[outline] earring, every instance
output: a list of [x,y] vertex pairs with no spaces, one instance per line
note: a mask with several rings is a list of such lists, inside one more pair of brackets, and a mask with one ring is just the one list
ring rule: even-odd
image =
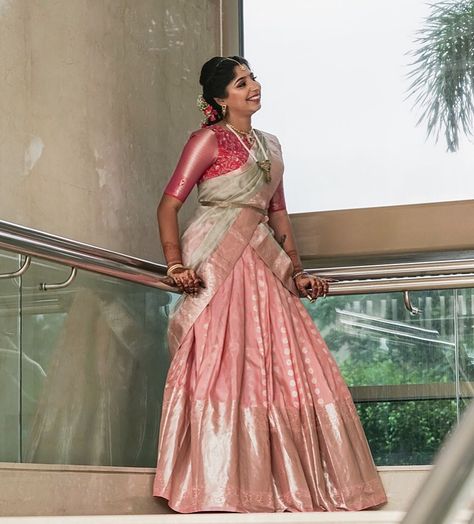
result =
[[227,110],[227,107],[224,103],[221,107],[223,118],[225,118]]

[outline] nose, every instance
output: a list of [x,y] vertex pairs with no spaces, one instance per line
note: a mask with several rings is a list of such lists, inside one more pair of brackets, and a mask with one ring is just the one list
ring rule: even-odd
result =
[[260,86],[260,82],[259,84],[258,80],[254,79],[250,77],[249,80],[252,82],[249,85],[255,88],[255,87],[259,87]]

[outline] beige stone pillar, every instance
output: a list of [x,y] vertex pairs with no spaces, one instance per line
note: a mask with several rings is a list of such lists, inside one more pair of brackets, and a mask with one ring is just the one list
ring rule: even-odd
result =
[[[234,1],[210,0],[0,0],[0,184],[0,219],[13,222],[152,260],[161,260],[155,215],[157,202],[190,132],[199,127],[200,115],[196,103],[200,67],[205,60],[222,52],[237,52],[235,35],[229,40],[229,24],[237,23]],[[192,198],[180,216],[184,223],[192,209]]]

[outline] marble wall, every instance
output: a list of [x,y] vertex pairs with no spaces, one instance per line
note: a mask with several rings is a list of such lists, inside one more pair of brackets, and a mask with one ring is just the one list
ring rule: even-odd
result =
[[[162,190],[176,163],[182,147],[190,132],[199,127],[200,115],[196,105],[200,66],[207,59],[222,52],[222,0],[0,0],[0,219],[20,224],[155,261],[162,260],[156,224],[156,206]],[[192,210],[194,196],[180,215],[184,222]]]

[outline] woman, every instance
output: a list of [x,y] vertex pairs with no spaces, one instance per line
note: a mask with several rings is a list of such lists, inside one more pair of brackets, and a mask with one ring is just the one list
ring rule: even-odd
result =
[[[200,80],[203,90],[200,106],[206,116],[202,129],[192,133],[158,207],[160,235],[170,277],[185,295],[169,321],[169,341],[172,358],[164,395],[154,495],[168,499],[169,506],[179,512],[218,511],[247,512],[361,510],[387,501],[349,392],[325,344],[300,301],[300,296],[313,300],[328,293],[328,281],[303,272],[285,206],[282,180],[283,166],[280,145],[275,135],[251,129],[251,117],[260,107],[261,88],[245,59],[236,57],[214,57],[203,65]],[[198,187],[199,207],[180,241],[176,215],[195,183]]]

